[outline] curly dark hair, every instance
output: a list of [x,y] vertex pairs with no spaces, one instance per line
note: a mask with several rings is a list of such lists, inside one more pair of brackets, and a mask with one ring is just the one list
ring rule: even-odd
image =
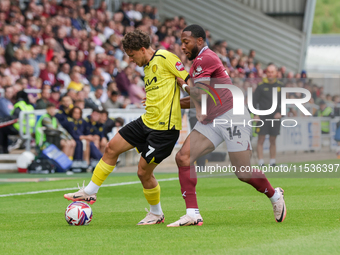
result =
[[124,37],[122,41],[124,50],[136,50],[136,51],[142,48],[143,47],[147,49],[150,47],[151,42],[150,38],[148,34],[138,29],[135,30],[127,33]]

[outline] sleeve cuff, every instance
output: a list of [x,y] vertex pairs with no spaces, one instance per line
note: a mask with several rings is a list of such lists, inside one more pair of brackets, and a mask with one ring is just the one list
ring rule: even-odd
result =
[[202,78],[198,78],[194,79],[194,83],[205,81],[210,81],[211,78],[209,77],[200,77]]

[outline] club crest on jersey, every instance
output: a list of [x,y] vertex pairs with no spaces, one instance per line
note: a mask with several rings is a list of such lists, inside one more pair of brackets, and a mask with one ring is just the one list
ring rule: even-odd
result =
[[156,64],[152,66],[152,72],[155,73],[156,72],[158,68]]
[[179,60],[175,65],[176,69],[179,71],[184,71],[185,69],[184,70],[184,66]]
[[193,73],[193,77],[195,77],[195,76],[200,74],[203,73],[203,70],[201,66],[198,66],[194,72]]

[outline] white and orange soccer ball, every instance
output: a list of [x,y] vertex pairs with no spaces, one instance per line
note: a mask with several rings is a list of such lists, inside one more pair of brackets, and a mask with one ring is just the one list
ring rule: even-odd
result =
[[65,218],[68,224],[77,226],[82,225],[87,225],[91,222],[92,218],[92,211],[91,207],[87,204],[82,202],[76,201],[77,202],[72,202],[66,209],[65,214]]

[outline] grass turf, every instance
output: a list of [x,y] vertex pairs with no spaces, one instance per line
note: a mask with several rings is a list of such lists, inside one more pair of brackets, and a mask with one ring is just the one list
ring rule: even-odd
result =
[[[57,192],[0,198],[0,254],[172,254],[338,254],[340,246],[339,241],[340,231],[339,224],[340,190],[339,179],[321,178],[270,178],[272,185],[284,187],[287,210],[287,217],[284,223],[275,223],[270,202],[264,195],[259,193],[252,187],[241,182],[234,178],[199,178],[197,190],[198,200],[204,223],[201,227],[194,226],[177,228],[167,228],[165,224],[150,226],[135,226],[146,215],[142,207],[148,207],[140,184],[110,187],[104,187],[100,190],[98,201],[92,206],[93,219],[89,226],[69,226],[64,219],[64,211],[70,202],[62,198],[65,192]],[[166,223],[173,222],[185,213],[184,201],[181,196],[179,182],[175,181],[160,182],[162,190],[161,200]],[[0,184],[0,194],[73,187],[84,179],[71,179],[62,181],[31,183],[12,183]],[[104,184],[134,181],[138,180],[135,175],[124,174],[112,174]],[[159,180],[178,176],[174,174],[157,174]],[[81,175],[88,182],[91,175]]]

